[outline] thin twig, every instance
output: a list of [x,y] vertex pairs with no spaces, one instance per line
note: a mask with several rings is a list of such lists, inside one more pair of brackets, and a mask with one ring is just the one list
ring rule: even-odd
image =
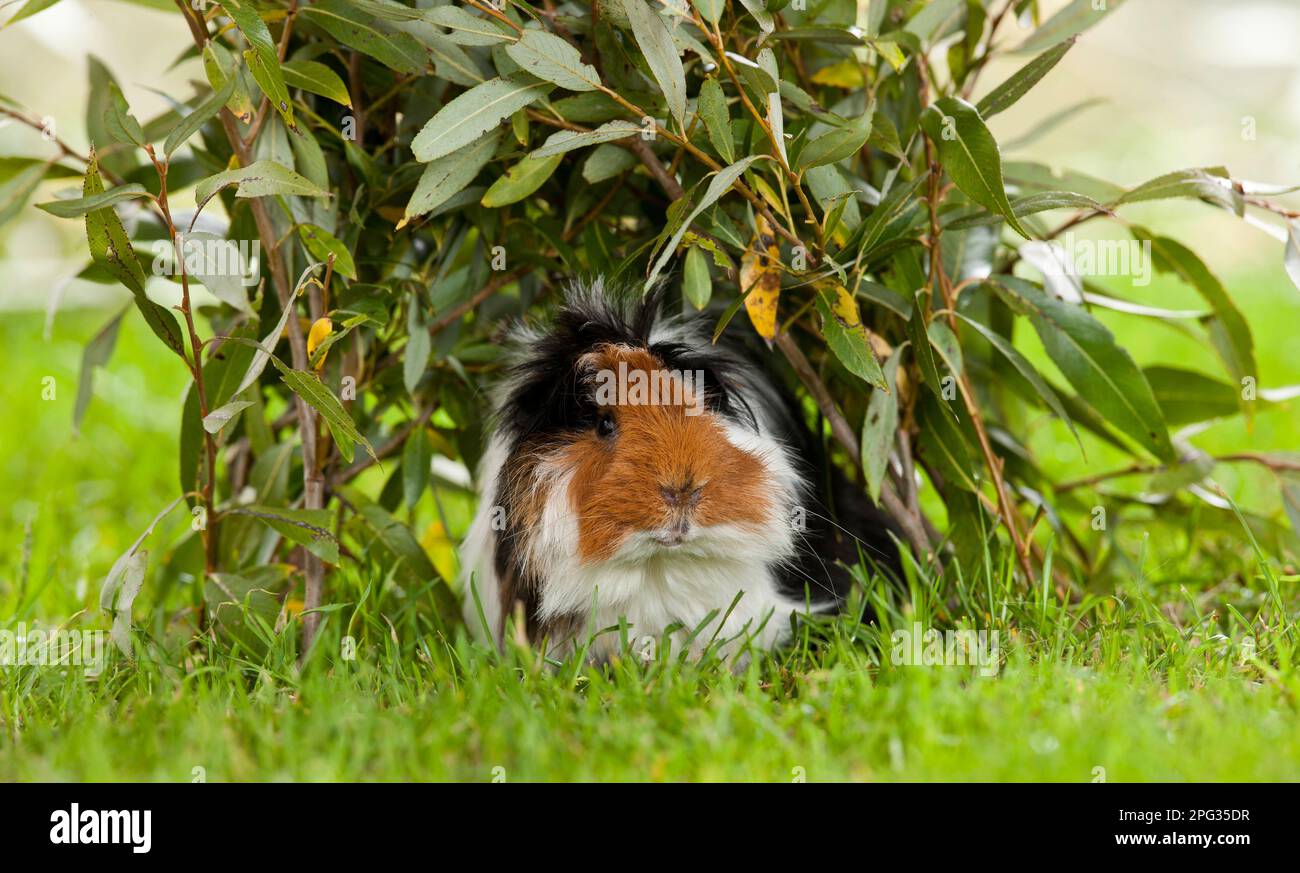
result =
[[[856,465],[861,466],[860,444],[854,431],[836,405],[827,388],[788,332],[777,335],[775,344],[780,349],[830,425],[832,435]],[[919,513],[913,514],[899,496],[892,483],[887,481],[882,484],[881,501],[885,509],[899,525],[919,559],[928,563],[933,556],[932,548]]]

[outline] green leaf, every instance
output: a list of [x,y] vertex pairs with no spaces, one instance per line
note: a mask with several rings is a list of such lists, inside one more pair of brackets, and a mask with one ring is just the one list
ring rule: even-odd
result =
[[[1010,203],[1012,210],[1018,218],[1046,211],[1071,208],[1105,210],[1104,206],[1095,200],[1084,195],[1066,191],[1041,191],[1018,198]],[[979,212],[945,220],[943,224],[944,229],[955,231],[992,224],[1002,220],[1000,215],[986,211]]]
[[[284,332],[289,319],[295,311],[294,303],[308,275],[321,265],[308,266],[300,279],[294,295],[283,309],[279,320],[256,346],[243,376],[237,386],[228,396],[235,397],[242,395],[255,384],[263,372]],[[203,421],[204,427],[215,434],[209,425],[208,419],[212,419],[212,425],[219,429],[237,418],[240,413],[246,408],[245,401],[232,400],[224,405],[212,411]],[[205,376],[210,372],[210,368],[205,368]],[[245,342],[253,343],[246,338]],[[197,399],[195,409],[197,414]]]
[[273,626],[281,610],[281,600],[285,596],[291,582],[292,567],[282,564],[271,564],[249,568],[241,574],[213,573],[207,577],[204,587],[204,599],[213,624],[223,639],[247,650],[258,658],[264,657],[273,643]]
[[[182,358],[186,355],[179,328],[173,315],[166,309],[148,298],[145,293],[146,275],[136,255],[120,219],[110,204],[85,213],[86,234],[91,257],[132,292],[137,306],[155,335]],[[96,156],[92,148],[83,185],[83,196],[92,197],[104,193]]]
[[1120,196],[1112,205],[1175,198],[1188,198],[1208,200],[1234,212],[1240,216],[1244,211],[1244,201],[1240,193],[1233,188],[1226,169],[1219,167],[1195,168],[1168,173],[1142,184]]
[[245,124],[251,123],[254,109],[252,105],[250,93],[238,70],[230,53],[218,43],[210,41],[203,48],[203,64],[208,81],[214,92],[222,91],[228,86],[233,90],[225,106],[235,117]]
[[0,26],[0,31],[24,19],[32,16],[56,4],[60,0],[29,0],[6,22]]
[[575,131],[561,130],[549,136],[543,145],[531,152],[529,158],[542,159],[560,155],[571,150],[627,138],[642,133],[642,127],[630,121],[611,121],[591,131]]
[[[927,324],[924,314],[926,298],[929,294],[929,290],[920,290],[914,297],[910,316],[908,322],[908,336],[911,343],[913,354],[924,381],[936,398],[944,398],[944,385],[929,337]],[[951,413],[955,414],[945,399],[941,405]]]
[[531,29],[524,32],[519,41],[505,47],[506,54],[528,73],[570,91],[591,91],[599,89],[600,83],[599,75],[594,67],[584,63],[578,50],[560,37],[545,31]]
[[549,82],[539,82],[526,78],[492,79],[475,86],[455,98],[438,111],[418,133],[411,144],[412,152],[419,161],[428,162],[450,154],[474,142],[516,111],[544,96],[555,87]]
[[332,511],[325,509],[298,509],[250,505],[229,509],[226,514],[253,517],[264,523],[294,543],[302,546],[328,564],[338,565],[339,561],[338,541],[329,528],[333,518]]
[[700,247],[692,246],[687,250],[683,275],[683,296],[698,310],[703,310],[708,304],[712,295],[712,281],[705,252]]
[[357,273],[353,256],[344,244],[325,229],[313,224],[303,224],[298,227],[299,236],[307,250],[314,259],[322,263],[327,262],[330,256],[334,257],[333,269],[336,273],[353,280],[357,280]]
[[1031,320],[1049,356],[1083,398],[1111,424],[1163,461],[1172,461],[1175,457],[1163,416],[1146,379],[1126,351],[1116,344],[1110,331],[1080,307],[1051,298],[1027,283],[999,276],[994,287],[1014,294],[1021,308],[1027,307]]
[[283,380],[290,389],[320,413],[326,422],[342,456],[349,464],[353,459],[353,446],[358,443],[362,444],[373,459],[378,460],[371,445],[357,429],[351,417],[333,393],[312,373],[293,369],[280,362],[276,357],[270,358],[280,372]]
[[78,432],[92,396],[94,370],[107,364],[114,351],[121,322],[129,308],[129,305],[118,311],[90,341],[83,351],[77,392],[73,414],[73,427],[74,433]]
[[765,33],[773,33],[775,26],[774,18],[767,9],[765,5],[765,0],[740,0],[741,4],[745,7],[758,23],[761,29]]
[[1031,61],[979,101],[976,108],[982,118],[986,120],[1010,107],[1022,97],[1049,72],[1054,68],[1075,43],[1075,37],[1069,37]]
[[729,112],[724,91],[716,77],[709,77],[702,84],[697,102],[697,110],[705,126],[709,140],[724,162],[729,164],[734,162],[734,139]]
[[1239,391],[1232,386],[1204,374],[1174,367],[1154,366],[1143,369],[1144,375],[1168,425],[1172,427],[1233,416],[1240,411]]
[[300,14],[319,26],[341,43],[374,59],[398,73],[415,74],[424,71],[429,65],[429,54],[417,39],[404,32],[390,33],[375,27],[371,17],[341,0],[318,0],[311,5],[300,10]]
[[613,145],[603,144],[594,149],[583,164],[582,177],[588,182],[594,184],[610,179],[634,167],[639,163],[636,157],[625,149]]
[[647,291],[674,253],[682,237],[695,219],[706,209],[719,199],[736,181],[751,164],[769,156],[759,155],[751,155],[716,172],[712,177],[701,200],[679,221],[669,225],[674,230],[668,236],[668,241],[652,268],[645,283]]
[[1072,0],[1071,3],[1038,28],[1028,39],[1015,50],[1018,53],[1036,52],[1057,44],[1094,26],[1106,15],[1121,6],[1124,0],[1108,0],[1098,8],[1095,0]]
[[399,562],[399,577],[408,583],[425,584],[440,577],[428,556],[408,528],[376,504],[365,501],[358,503],[357,521],[356,526],[370,533],[372,544],[377,544],[391,556],[394,561]]
[[210,434],[217,434],[227,425],[238,417],[243,410],[254,405],[254,401],[242,400],[236,400],[227,403],[210,412],[202,420],[203,429]]
[[203,180],[196,186],[195,193],[196,202],[201,207],[220,190],[231,185],[237,185],[236,198],[252,198],[276,195],[288,195],[318,197],[330,197],[330,193],[318,187],[304,177],[274,161],[262,160],[248,166],[218,173]]
[[711,24],[716,25],[725,11],[726,5],[726,0],[691,0],[691,4],[700,14],[703,18]]
[[942,476],[947,486],[954,486],[966,491],[975,492],[979,490],[980,468],[971,457],[970,443],[964,434],[955,412],[950,405],[933,394],[925,393],[916,405],[916,413],[919,430],[919,446],[924,456]]
[[958,188],[975,202],[1003,216],[1011,228],[1025,238],[1031,237],[1020,224],[1011,207],[1004,189],[1000,156],[996,142],[987,129],[975,108],[958,97],[944,97],[932,104],[921,117],[922,125],[937,149],[940,162]]
[[[114,112],[113,90],[117,87],[111,72],[100,60],[92,55],[86,60],[89,82],[89,97],[86,108],[86,126],[87,136],[91,144],[105,145],[115,138],[110,129],[109,120]],[[126,177],[138,164],[139,152],[131,149],[112,149],[100,157],[100,164],[108,172],[119,177]]]
[[345,84],[335,71],[324,64],[308,60],[292,60],[282,63],[282,70],[287,87],[296,88],[324,97],[346,107],[352,108],[351,97]]
[[105,119],[109,134],[120,143],[143,147],[147,141],[140,123],[131,114],[126,100],[116,82],[109,82],[109,113]]
[[1002,355],[1033,388],[1038,395],[1056,415],[1066,423],[1079,445],[1081,452],[1085,451],[1073,421],[1065,409],[1056,393],[1032,365],[1005,337],[981,323],[959,312],[956,315],[972,327]]
[[838,162],[854,155],[867,141],[871,131],[874,112],[873,106],[868,105],[867,110],[859,117],[843,127],[833,128],[821,136],[807,144],[799,154],[798,167],[801,171],[810,168]]
[[52,164],[46,163],[33,163],[13,175],[0,184],[0,226],[18,214],[44,178],[46,171]]
[[556,154],[539,158],[529,155],[511,167],[491,185],[481,200],[481,205],[490,208],[496,208],[517,202],[534,193],[553,173],[563,159],[562,154]]
[[619,0],[630,23],[633,35],[657,84],[666,99],[669,110],[676,119],[680,130],[685,131],[686,89],[684,68],[671,34],[663,19],[642,0]]
[[766,104],[766,120],[771,132],[770,139],[783,164],[789,164],[784,131],[784,111],[778,85],[775,84],[780,81],[779,65],[774,51],[769,47],[764,47],[758,52],[757,63],[775,85],[762,95]]
[[[1166,237],[1155,236],[1141,227],[1133,227],[1133,234],[1136,239],[1150,242],[1153,259],[1157,270],[1173,273],[1197,290],[1212,308],[1214,315],[1207,323],[1212,342],[1234,383],[1242,386],[1247,378],[1259,382],[1251,330],[1244,316],[1231,299],[1222,285],[1197,255],[1177,241]],[[1242,408],[1249,414],[1253,412],[1255,400],[1245,400],[1245,392],[1238,392]]]
[[448,39],[459,45],[474,46],[495,45],[511,39],[493,19],[473,15],[466,10],[453,4],[440,7],[410,11],[420,14],[427,21],[449,29]]
[[[289,95],[280,66],[278,51],[266,24],[253,4],[247,0],[218,0],[220,6],[235,23],[251,47],[243,54],[249,70],[257,84],[279,113],[285,124],[291,130],[297,130]],[[314,6],[304,11],[309,13],[318,7]]]
[[931,345],[954,378],[960,376],[964,371],[964,364],[961,349],[956,336],[948,325],[937,317],[933,316],[927,327],[927,337]]
[[36,204],[36,208],[61,218],[75,218],[83,216],[92,211],[110,206],[115,203],[125,200],[149,195],[144,186],[138,183],[133,183],[81,198],[57,200]]
[[882,192],[881,200],[866,219],[862,221],[846,248],[861,253],[870,252],[875,246],[891,223],[913,202],[912,196],[928,175],[928,171],[917,174],[911,181],[897,182],[886,192]]
[[888,390],[885,377],[870,345],[865,329],[860,320],[855,325],[846,321],[834,307],[834,302],[828,300],[825,292],[819,292],[815,302],[822,319],[823,332],[828,347],[839,361],[852,373],[877,389]]
[[426,429],[422,426],[416,426],[408,436],[403,448],[402,466],[404,503],[409,507],[414,507],[419,501],[425,489],[429,477],[432,449]]
[[215,117],[235,93],[235,80],[232,76],[226,80],[222,88],[214,92],[204,101],[181,120],[168,135],[164,144],[164,154],[168,157],[194,134],[208,121]]
[[134,549],[112,566],[104,588],[116,591],[116,601],[112,607],[113,619],[110,631],[110,637],[122,653],[129,658],[133,657],[130,634],[133,603],[143,586],[148,560],[148,550],[135,551]]
[[435,76],[465,87],[471,87],[485,81],[487,77],[478,61],[463,48],[447,38],[428,33],[421,33],[418,38],[434,61]]
[[411,220],[429,212],[445,202],[468,186],[479,172],[491,159],[496,150],[500,135],[494,131],[466,147],[434,160],[427,164],[407,205],[399,228]]
[[411,298],[407,311],[407,330],[408,340],[403,352],[403,381],[408,394],[414,396],[418,385],[425,373],[431,351],[431,340],[422,307],[417,296]]
[[883,366],[883,372],[889,391],[872,390],[863,424],[860,453],[867,489],[872,501],[878,504],[890,454],[895,440],[899,417],[898,410],[897,374],[903,349],[899,348],[892,353]]
[[845,28],[808,26],[791,28],[774,32],[770,38],[783,41],[811,42],[823,45],[851,45],[860,46],[866,44],[863,37]]
[[906,163],[907,157],[899,138],[897,130],[893,122],[885,113],[877,111],[872,123],[868,144],[874,148],[896,157]]

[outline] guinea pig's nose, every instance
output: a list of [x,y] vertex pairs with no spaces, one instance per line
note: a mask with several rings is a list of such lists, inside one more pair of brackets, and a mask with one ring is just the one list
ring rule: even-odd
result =
[[688,480],[686,483],[677,485],[662,485],[660,491],[666,504],[672,507],[692,508],[701,500],[703,486],[697,486]]

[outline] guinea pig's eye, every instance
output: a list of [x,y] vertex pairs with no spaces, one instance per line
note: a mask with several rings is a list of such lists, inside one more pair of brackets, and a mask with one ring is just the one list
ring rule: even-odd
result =
[[612,415],[602,412],[598,418],[596,428],[598,436],[605,438],[613,436],[616,428]]

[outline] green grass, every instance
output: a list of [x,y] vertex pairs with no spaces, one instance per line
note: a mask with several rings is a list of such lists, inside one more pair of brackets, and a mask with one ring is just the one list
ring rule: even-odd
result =
[[[149,539],[151,574],[136,609],[138,660],[115,657],[100,676],[29,666],[0,671],[0,779],[189,781],[200,767],[206,780],[616,780],[1096,780],[1300,780],[1295,569],[1269,555],[1257,556],[1239,526],[1190,524],[1181,534],[1149,536],[1139,517],[1108,536],[1104,576],[1080,581],[1083,599],[1063,604],[1051,585],[1020,591],[998,567],[977,585],[914,577],[910,597],[874,591],[880,626],[863,626],[843,617],[805,623],[792,647],[734,670],[714,659],[688,664],[665,652],[651,664],[629,655],[606,669],[544,661],[531,651],[490,652],[437,618],[429,591],[370,578],[364,565],[335,572],[321,642],[301,668],[289,633],[271,637],[257,653],[191,642],[182,617],[193,580],[178,578],[166,592],[155,585],[189,519],[177,511]],[[61,315],[52,342],[41,341],[39,317],[18,315],[0,323],[13,397],[0,433],[3,556],[0,560],[0,630],[37,622],[106,629],[96,604],[99,584],[112,562],[176,494],[176,424],[184,374],[157,352],[139,319],[127,319],[116,357],[97,377],[96,396],[79,439],[68,433],[81,343],[103,315]],[[997,630],[1003,667],[990,679],[967,667],[933,668],[893,664],[890,632],[913,623]],[[357,641],[355,660],[340,658],[344,633]],[[42,400],[42,376],[56,377],[56,399]]]

